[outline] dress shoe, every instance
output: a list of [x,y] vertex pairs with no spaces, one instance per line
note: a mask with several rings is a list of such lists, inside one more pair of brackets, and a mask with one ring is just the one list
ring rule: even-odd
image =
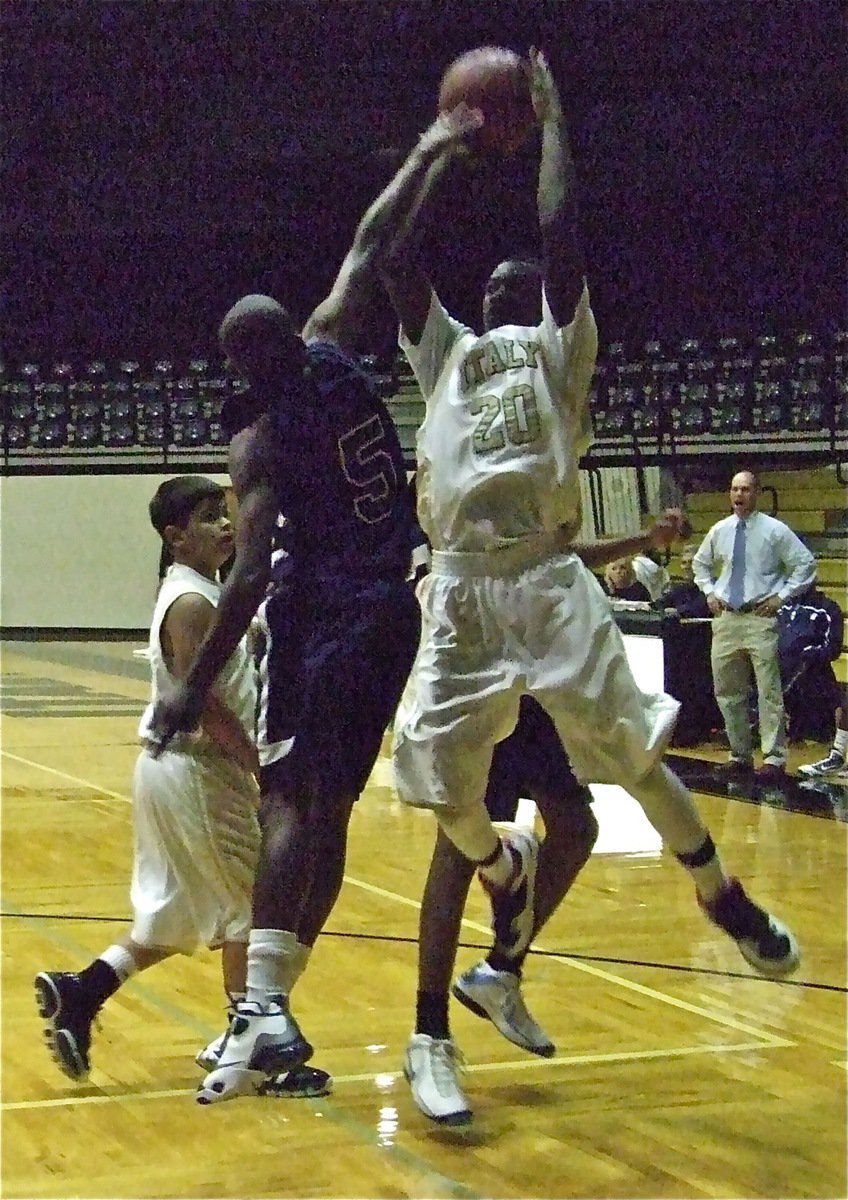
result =
[[723,763],[717,765],[717,773],[723,778],[732,781],[738,781],[750,779],[753,772],[753,765],[751,762],[737,759],[731,759]]
[[784,783],[787,779],[787,774],[785,768],[782,764],[766,763],[754,772],[754,777],[758,783],[771,785]]

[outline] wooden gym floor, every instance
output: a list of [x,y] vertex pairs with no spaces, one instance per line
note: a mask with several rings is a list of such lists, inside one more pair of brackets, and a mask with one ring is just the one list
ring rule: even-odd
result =
[[[845,821],[705,795],[699,802],[728,863],[758,897],[792,922],[804,949],[799,977],[780,984],[754,978],[735,950],[699,913],[684,872],[613,815],[611,852],[595,854],[527,963],[526,991],[531,1008],[559,1046],[547,1062],[523,1054],[462,1008],[452,1011],[454,1034],[467,1057],[475,1124],[465,1133],[438,1128],[417,1111],[398,1069],[413,1020],[417,913],[433,832],[430,814],[401,810],[390,789],[388,763],[382,759],[352,820],[346,884],[295,998],[295,1010],[316,1049],[315,1062],[336,1076],[333,1096],[310,1101],[247,1100],[202,1109],[192,1099],[199,1076],[193,1053],[224,1027],[218,961],[211,953],[169,962],[130,982],[105,1008],[94,1036],[91,1080],[76,1086],[60,1074],[45,1051],[31,987],[36,970],[81,968],[126,928],[131,842],[129,791],[138,715],[147,696],[146,669],[129,644],[5,643],[3,656],[2,829],[2,1196],[7,1197],[696,1197],[844,1197],[846,1193],[846,830]],[[470,965],[488,943],[486,903],[476,886],[469,901],[459,967]]]

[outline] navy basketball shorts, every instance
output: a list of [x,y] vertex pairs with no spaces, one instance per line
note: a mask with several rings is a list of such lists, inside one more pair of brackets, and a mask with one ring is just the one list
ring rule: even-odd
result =
[[520,700],[518,721],[512,733],[495,746],[485,798],[486,808],[494,821],[510,821],[515,818],[518,801],[522,798],[535,799],[540,794],[553,801],[565,803],[576,800],[591,804],[591,793],[576,778],[553,722],[546,712],[532,697],[525,695]]
[[259,753],[261,791],[310,792],[315,795],[358,796],[364,788],[380,750],[385,730],[392,720],[415,656],[420,634],[420,608],[407,581],[308,580],[282,582],[259,611],[264,641],[258,659],[257,748]]

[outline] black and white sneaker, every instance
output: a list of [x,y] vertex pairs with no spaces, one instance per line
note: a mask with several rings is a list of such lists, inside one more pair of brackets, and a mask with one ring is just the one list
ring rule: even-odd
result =
[[321,1097],[331,1093],[333,1083],[332,1076],[327,1072],[306,1063],[269,1079],[260,1085],[258,1095],[279,1098],[304,1099]]
[[90,1068],[89,1054],[91,1041],[91,1026],[98,1011],[85,994],[77,974],[64,972],[40,972],[35,976],[34,985],[39,1014],[46,1021],[45,1038],[53,1058],[65,1075],[74,1080],[82,1080],[88,1076]]
[[716,897],[708,902],[701,900],[701,906],[710,920],[735,940],[742,956],[763,976],[779,978],[794,972],[800,963],[800,951],[796,940],[790,929],[775,917],[756,905],[747,895],[739,880],[730,878]]
[[[326,1071],[304,1064],[291,1070],[268,1078],[258,1084],[257,1095],[281,1098],[315,1098],[329,1094],[332,1090],[332,1076]],[[212,1072],[219,1066],[229,1031],[229,1029],[197,1053],[195,1060],[206,1072]],[[230,1011],[231,1024],[236,1012]]]
[[303,1036],[290,1010],[287,997],[279,996],[263,1005],[246,1001],[238,1003],[214,1067],[199,1087],[196,1097],[198,1103],[206,1105],[246,1095],[259,1095],[269,1080],[303,1065],[312,1055],[313,1049]]
[[555,1055],[555,1046],[527,1009],[521,990],[521,982],[518,976],[505,971],[496,971],[484,960],[461,974],[453,984],[452,993],[464,1006],[477,1015],[491,1021],[501,1034],[512,1043],[534,1054],[547,1058]]
[[833,747],[827,757],[815,763],[802,765],[797,768],[799,775],[810,777],[826,777],[840,774],[846,771],[846,758]]

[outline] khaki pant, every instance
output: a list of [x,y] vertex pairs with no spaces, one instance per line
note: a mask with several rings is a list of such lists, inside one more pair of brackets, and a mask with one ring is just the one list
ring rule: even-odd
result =
[[757,685],[761,750],[766,763],[784,765],[786,761],[786,723],[777,647],[777,623],[775,618],[760,617],[752,613],[722,612],[712,623],[711,659],[715,696],[723,717],[732,757],[737,760],[751,762],[753,747],[748,704],[752,670]]

